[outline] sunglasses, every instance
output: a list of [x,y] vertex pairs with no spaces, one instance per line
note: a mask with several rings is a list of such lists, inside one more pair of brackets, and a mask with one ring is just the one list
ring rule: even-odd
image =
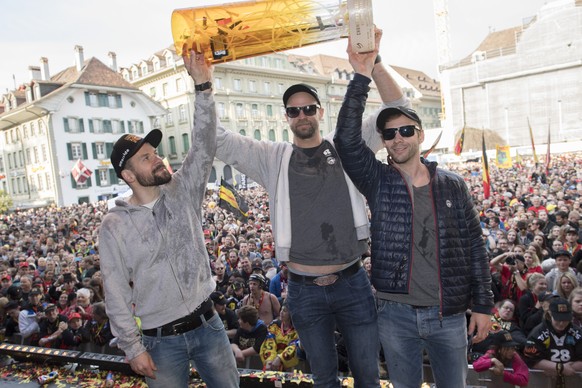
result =
[[396,136],[396,132],[399,132],[402,137],[411,137],[415,134],[415,130],[421,131],[419,130],[421,129],[414,125],[407,125],[397,128],[385,128],[381,130],[382,138],[385,140],[393,140]]
[[294,118],[298,117],[301,111],[303,112],[305,116],[314,116],[316,113],[319,106],[315,104],[311,104],[313,105],[309,105],[300,107],[287,107],[286,109],[286,113],[289,118]]

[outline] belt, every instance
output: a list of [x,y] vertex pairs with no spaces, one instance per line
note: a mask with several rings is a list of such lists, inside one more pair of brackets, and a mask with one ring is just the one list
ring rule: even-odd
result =
[[166,324],[158,328],[148,329],[142,331],[143,335],[150,336],[157,336],[158,331],[161,327],[161,336],[169,336],[182,334],[197,328],[202,325],[202,315],[206,321],[211,319],[214,315],[213,301],[209,298],[203,302],[195,311],[188,315]]
[[318,276],[299,275],[289,271],[289,279],[295,282],[298,282],[306,284],[314,284],[320,286],[326,286],[334,284],[340,277],[347,277],[357,273],[362,266],[361,260],[359,260],[350,266],[340,271],[334,273]]

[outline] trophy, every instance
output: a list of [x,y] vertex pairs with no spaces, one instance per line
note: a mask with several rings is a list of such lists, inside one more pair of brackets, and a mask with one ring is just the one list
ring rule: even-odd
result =
[[365,52],[374,50],[374,31],[371,0],[303,0],[256,0],[212,6],[182,9],[175,10],[172,14],[172,32],[177,55],[181,55],[184,45],[204,54],[211,63],[221,63],[306,46],[351,36],[353,49],[358,52]]

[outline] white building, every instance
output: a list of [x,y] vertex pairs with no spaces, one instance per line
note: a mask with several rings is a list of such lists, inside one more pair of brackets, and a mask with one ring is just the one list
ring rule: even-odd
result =
[[[151,130],[156,117],[165,115],[164,108],[122,78],[117,72],[115,53],[109,53],[109,67],[94,57],[85,62],[82,46],[75,46],[75,65],[50,76],[47,58],[41,58],[41,67],[29,67],[32,81],[0,97],[0,188],[9,194],[17,208],[54,204],[61,206],[110,198],[127,190],[127,186],[117,178],[110,164],[109,155],[116,140],[124,133],[144,134]],[[71,171],[78,159],[94,173],[84,184],[77,184],[72,177]]]

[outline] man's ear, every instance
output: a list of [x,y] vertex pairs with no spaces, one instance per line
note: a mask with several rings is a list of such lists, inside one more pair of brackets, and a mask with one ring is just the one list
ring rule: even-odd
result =
[[125,169],[121,171],[122,179],[127,183],[133,182],[135,179],[135,175],[132,171],[128,169]]

